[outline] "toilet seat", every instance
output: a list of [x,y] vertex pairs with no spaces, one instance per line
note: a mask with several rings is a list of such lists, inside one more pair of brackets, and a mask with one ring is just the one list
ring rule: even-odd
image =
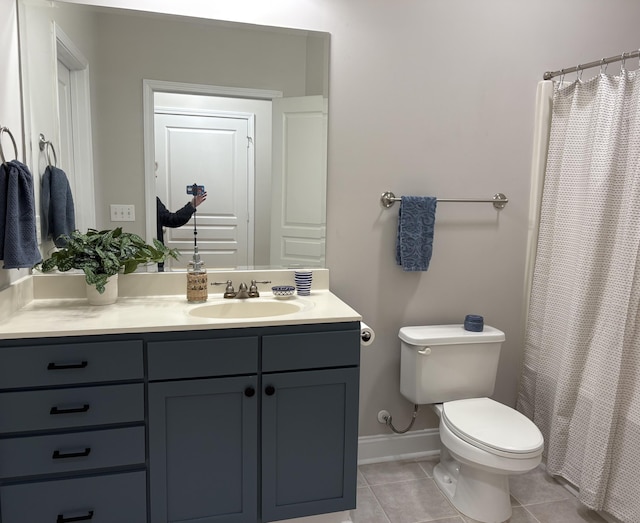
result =
[[543,436],[534,423],[516,410],[488,398],[473,398],[442,403],[442,416],[441,420],[451,432],[469,444],[499,456],[521,459],[533,458],[541,454],[544,443]]

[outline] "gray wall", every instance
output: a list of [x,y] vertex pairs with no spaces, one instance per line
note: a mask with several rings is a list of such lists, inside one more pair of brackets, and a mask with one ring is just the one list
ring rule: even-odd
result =
[[[410,418],[411,405],[399,395],[399,347],[396,333],[402,325],[460,322],[466,313],[484,314],[486,322],[506,332],[495,397],[509,405],[515,402],[524,335],[523,296],[535,88],[545,70],[567,67],[638,48],[637,23],[640,18],[640,3],[623,0],[540,0],[533,2],[506,0],[272,0],[267,5],[261,0],[206,1],[112,0],[103,3],[116,7],[135,6],[234,21],[312,29],[332,33],[330,83],[327,259],[333,291],[359,311],[378,334],[375,343],[362,351],[360,436],[388,432],[375,418],[380,408],[390,410],[399,425]],[[431,194],[443,197],[489,197],[500,190],[511,200],[499,214],[488,204],[443,204],[439,207],[431,267],[427,273],[404,273],[394,265],[394,238],[398,209],[381,210],[378,197],[387,189],[398,194]],[[415,427],[435,426],[435,418],[424,408]]]

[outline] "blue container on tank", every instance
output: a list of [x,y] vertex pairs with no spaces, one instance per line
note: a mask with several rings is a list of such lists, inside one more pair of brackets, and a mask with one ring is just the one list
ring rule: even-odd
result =
[[478,315],[466,315],[464,322],[464,329],[468,331],[479,332],[483,331],[484,325],[484,321],[482,316]]

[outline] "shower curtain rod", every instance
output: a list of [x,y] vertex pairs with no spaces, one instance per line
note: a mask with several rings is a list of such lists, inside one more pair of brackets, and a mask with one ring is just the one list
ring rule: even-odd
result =
[[578,65],[570,68],[562,69],[558,71],[548,71],[544,73],[543,78],[545,80],[550,80],[554,77],[586,69],[620,61],[624,61],[629,58],[640,57],[640,49],[635,51],[622,53],[622,55],[618,55],[587,63]]

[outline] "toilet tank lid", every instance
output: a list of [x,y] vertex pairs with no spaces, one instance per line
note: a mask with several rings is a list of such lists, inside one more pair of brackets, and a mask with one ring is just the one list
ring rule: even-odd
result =
[[409,326],[400,328],[399,335],[400,339],[409,344],[421,346],[426,345],[446,345],[468,343],[480,343],[501,342],[505,340],[505,334],[501,331],[490,326],[485,325],[483,331],[477,332],[465,330],[463,324],[452,324],[449,325]]

